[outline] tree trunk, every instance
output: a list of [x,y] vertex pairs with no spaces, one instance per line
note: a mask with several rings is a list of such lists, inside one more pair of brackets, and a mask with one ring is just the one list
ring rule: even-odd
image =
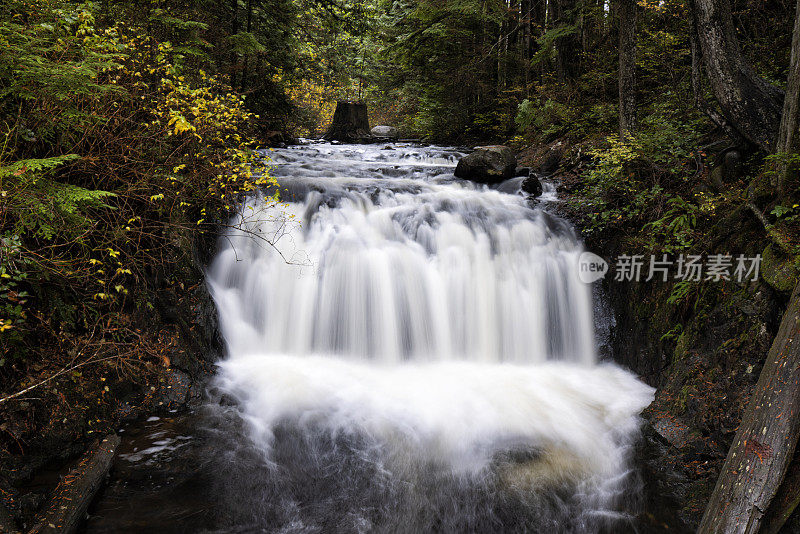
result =
[[747,407],[706,510],[698,533],[703,534],[754,534],[759,532],[764,516],[783,480],[794,454],[800,431],[800,282],[795,288],[767,357],[757,385]]
[[520,51],[523,85],[523,92],[525,97],[529,95],[531,59],[531,25],[533,6],[533,0],[521,0],[521,19],[520,19],[522,35],[521,40]]
[[[245,55],[240,84],[240,91],[244,93],[246,89],[246,85],[248,74],[248,69],[249,55]],[[246,31],[251,34],[252,26],[252,21],[253,9],[252,0],[247,0],[246,27]]]
[[[580,56],[580,47],[579,36],[576,31],[555,40],[556,56],[556,68],[559,81],[564,82],[576,78],[578,73],[578,67]],[[576,0],[553,0],[554,11],[556,26],[571,26],[575,24],[576,20]]]
[[360,102],[338,101],[336,107],[331,125],[328,129],[324,137],[326,140],[334,140],[346,142],[354,142],[366,140],[371,137],[366,104]]
[[781,91],[759,77],[748,64],[741,51],[737,39],[729,0],[692,0],[696,21],[696,31],[712,90],[728,123],[743,137],[769,153],[773,150],[779,126],[783,96]]
[[[800,152],[800,96],[800,0],[797,3],[793,35],[788,80],[778,138],[775,149],[776,153],[787,154]],[[785,161],[781,161],[775,174],[777,179],[775,184],[781,196],[795,190],[797,185],[796,178],[799,170],[796,164],[792,165]]]
[[789,468],[779,489],[766,512],[762,521],[762,526],[759,534],[778,534],[782,528],[789,519],[800,501],[800,448],[796,447],[794,456],[790,464]]
[[[232,35],[236,35],[239,31],[238,8],[238,0],[231,0],[232,14]],[[232,88],[236,88],[236,72],[237,54],[232,50],[230,58],[230,83]]]
[[624,138],[636,129],[636,73],[635,69],[636,63],[636,0],[618,0],[619,26],[619,119],[620,137]]
[[691,82],[693,93],[695,106],[702,112],[707,115],[709,119],[739,144],[744,144],[746,141],[726,120],[717,110],[714,106],[710,105],[705,99],[702,86],[703,72],[703,56],[699,41],[697,27],[697,19],[694,8],[690,5],[691,26],[690,35],[691,59]]
[[[532,0],[533,3],[532,8],[531,33],[532,36],[530,40],[529,58],[533,58],[540,48],[539,38],[546,30],[548,23],[548,14],[550,9],[548,0]],[[542,62],[538,65],[536,80],[541,81],[544,66],[544,62]]]

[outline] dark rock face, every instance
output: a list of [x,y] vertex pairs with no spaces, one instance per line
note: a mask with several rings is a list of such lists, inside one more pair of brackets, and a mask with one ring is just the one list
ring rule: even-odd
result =
[[459,160],[454,176],[486,184],[495,184],[514,177],[517,163],[516,157],[510,148],[502,145],[495,145],[491,146],[476,147],[475,151]]
[[393,139],[397,139],[399,135],[397,129],[393,127],[384,125],[379,125],[372,128],[370,132],[372,136],[376,138]]
[[523,181],[521,185],[521,189],[529,195],[533,197],[538,197],[542,194],[543,190],[542,184],[538,178],[535,173],[531,172],[528,177]]
[[550,175],[556,172],[560,166],[563,155],[563,149],[557,145],[550,148],[550,149],[544,157],[540,166],[539,172],[544,175]]
[[[658,388],[654,402],[643,414],[653,435],[664,444],[658,463],[662,471],[672,473],[663,481],[670,493],[676,494],[680,503],[679,518],[694,529],[701,517],[762,366],[777,328],[782,306],[780,296],[764,281],[739,283],[734,280],[700,284],[690,298],[673,305],[667,302],[673,290],[672,284],[659,282],[618,282],[608,276],[603,283],[615,313],[616,325],[612,334],[613,353],[617,361],[640,375],[646,382]],[[711,231],[706,250],[713,252],[727,250],[740,251],[749,258],[759,253],[761,244],[751,238],[759,232],[755,220],[745,218],[742,212],[735,212]],[[599,239],[589,239],[589,247],[612,259],[637,248],[617,232]]]

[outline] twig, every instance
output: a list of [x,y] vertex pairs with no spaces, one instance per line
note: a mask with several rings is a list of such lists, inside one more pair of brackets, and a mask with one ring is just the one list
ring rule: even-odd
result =
[[20,396],[64,374],[81,367],[93,363],[97,363],[118,358],[120,356],[109,356],[111,357],[99,358],[101,359],[88,360],[70,367],[65,367],[53,375],[41,381],[22,390],[4,397],[0,399],[0,404]]
[[782,251],[789,255],[792,255],[792,248],[780,234],[774,230],[774,227],[768,221],[761,211],[754,205],[752,201],[747,201],[746,206],[755,216],[761,223],[771,240],[782,249]]

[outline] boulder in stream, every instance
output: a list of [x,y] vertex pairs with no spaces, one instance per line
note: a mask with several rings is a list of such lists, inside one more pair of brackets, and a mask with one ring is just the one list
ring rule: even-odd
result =
[[517,167],[515,171],[515,177],[529,176],[532,169],[528,167]]
[[516,157],[510,147],[499,145],[478,147],[470,154],[460,159],[455,170],[455,176],[461,178],[487,184],[496,184],[513,177],[515,174],[517,163]]
[[397,139],[399,135],[397,129],[391,126],[382,125],[378,125],[373,127],[370,132],[373,137],[383,139]]
[[538,177],[534,172],[530,172],[527,178],[523,181],[521,185],[521,189],[530,196],[535,198],[541,196],[543,189],[541,182]]

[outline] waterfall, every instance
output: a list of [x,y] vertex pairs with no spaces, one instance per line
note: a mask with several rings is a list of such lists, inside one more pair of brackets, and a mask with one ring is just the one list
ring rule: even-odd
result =
[[246,445],[232,445],[226,470],[248,480],[250,491],[231,500],[231,508],[242,509],[235,522],[278,532],[390,532],[516,530],[593,532],[627,518],[623,498],[634,490],[629,464],[630,446],[638,431],[638,413],[652,400],[652,390],[617,366],[597,364],[591,290],[578,277],[577,258],[584,249],[569,225],[539,206],[531,206],[512,184],[495,190],[456,179],[452,172],[460,153],[451,148],[396,145],[390,147],[311,144],[269,153],[285,204],[275,209],[257,195],[243,202],[207,274],[229,356],[221,363],[215,386],[230,399]]

